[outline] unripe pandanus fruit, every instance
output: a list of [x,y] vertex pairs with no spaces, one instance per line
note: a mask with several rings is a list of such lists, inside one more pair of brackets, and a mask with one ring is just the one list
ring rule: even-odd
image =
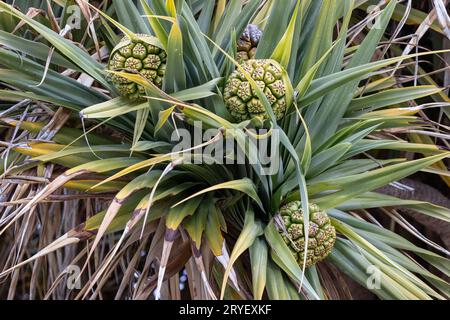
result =
[[[138,73],[160,88],[162,87],[163,79],[165,72],[167,55],[158,39],[153,36],[138,34],[134,40],[126,36],[121,40],[111,52],[108,64],[108,70],[132,73]],[[138,84],[116,74],[112,74],[110,78],[113,83],[116,87],[120,95],[124,96],[132,100],[138,99],[146,93],[144,87]]]
[[[308,245],[306,257],[306,267],[309,267],[326,258],[333,248],[336,238],[336,232],[326,212],[321,210],[314,204],[309,204],[309,232]],[[299,265],[303,266],[305,251],[304,218],[302,206],[300,201],[293,201],[280,208],[280,213],[285,226],[279,230],[286,244],[287,244]]]
[[[256,83],[265,95],[270,105],[277,120],[282,119],[287,109],[291,104],[293,100],[293,88],[285,70],[277,61],[270,59],[253,59],[243,62],[242,67]],[[237,68],[229,77],[226,83],[224,91],[224,99],[226,107],[235,120],[240,122],[257,117],[261,120],[265,120],[269,119],[269,115],[266,111],[256,92],[241,70]]]

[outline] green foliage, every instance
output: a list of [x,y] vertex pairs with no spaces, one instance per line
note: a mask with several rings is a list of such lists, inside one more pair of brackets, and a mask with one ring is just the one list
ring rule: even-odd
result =
[[[105,293],[117,298],[150,298],[152,293],[165,298],[179,298],[178,273],[187,268],[191,299],[231,298],[236,299],[321,299],[346,297],[334,295],[327,272],[331,266],[365,286],[371,274],[366,270],[374,265],[380,273],[381,288],[367,288],[381,299],[447,299],[450,294],[449,283],[426,267],[427,263],[450,277],[448,250],[430,241],[398,217],[395,208],[411,210],[449,224],[450,209],[423,201],[401,199],[380,194],[378,189],[421,171],[450,182],[445,162],[450,154],[433,142],[445,135],[430,121],[421,121],[428,102],[435,98],[441,117],[448,115],[448,96],[428,75],[420,76],[421,86],[404,80],[413,62],[448,53],[444,49],[402,54],[399,44],[384,45],[385,35],[391,33],[391,21],[399,19],[405,8],[395,0],[382,6],[376,28],[371,28],[367,20],[356,20],[372,1],[339,0],[319,1],[287,1],[282,7],[273,1],[180,0],[130,1],[114,0],[99,8],[80,0],[85,30],[65,30],[52,15],[67,16],[68,1],[53,1],[49,9],[46,1],[32,1],[44,9],[34,16],[26,13],[31,4],[14,6],[0,1],[0,101],[0,146],[4,160],[0,200],[5,210],[0,219],[0,237],[14,236],[15,250],[0,249],[2,260],[0,275],[13,286],[15,272],[32,271],[32,281],[20,276],[25,291],[36,286],[37,281],[48,284],[35,293],[39,299],[51,294],[64,270],[61,264],[51,269],[49,278],[41,273],[64,250],[65,260],[76,263],[87,256],[83,271],[90,276],[76,298],[97,298]],[[164,71],[157,66],[158,81],[137,69],[115,64],[142,37],[152,39],[139,61],[148,59],[149,46],[167,54]],[[255,60],[239,65],[239,36],[250,22],[262,29],[262,35],[253,50]],[[432,247],[422,248],[384,226],[371,214],[373,208],[396,218],[403,228]],[[257,143],[278,133],[277,150],[270,158],[281,166],[267,175]],[[298,226],[305,238],[296,252],[280,232],[279,209],[287,227]],[[226,138],[235,143],[236,153],[219,155],[220,164],[205,153]],[[185,132],[206,134],[206,129],[212,135],[193,141],[189,152],[177,149],[178,141],[174,140]],[[321,252],[316,233],[308,231],[326,216],[328,246]],[[414,10],[407,23],[418,23],[424,14]],[[295,212],[286,212],[286,203],[296,203]],[[132,287],[131,275],[143,271]],[[54,221],[49,217],[49,202],[53,209]],[[239,154],[243,155],[244,163],[235,163]],[[272,79],[284,85],[280,92]],[[75,297],[74,293],[61,290],[65,296]],[[253,132],[257,128],[267,129],[265,133]],[[125,33],[127,43],[118,43]],[[28,250],[38,243],[39,251]],[[297,252],[314,252],[313,257]],[[133,91],[122,91],[124,84]],[[160,271],[149,274],[157,265]],[[441,30],[434,22],[432,30]],[[238,98],[241,105],[230,103]]]

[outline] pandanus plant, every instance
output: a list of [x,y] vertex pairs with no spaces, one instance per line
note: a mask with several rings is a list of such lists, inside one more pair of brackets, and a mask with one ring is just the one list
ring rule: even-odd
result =
[[[450,287],[446,280],[417,262],[418,258],[449,276],[448,251],[435,244],[432,250],[425,249],[380,224],[370,213],[372,209],[407,208],[449,223],[449,210],[426,202],[406,200],[380,194],[376,190],[422,170],[433,172],[430,166],[441,166],[450,153],[433,145],[392,138],[389,132],[427,127],[417,115],[420,108],[404,107],[407,102],[441,93],[439,86],[399,84],[394,80],[417,58],[443,52],[422,52],[385,58],[379,47],[391,19],[398,9],[397,0],[381,6],[376,28],[355,28],[351,18],[364,1],[344,0],[316,1],[288,1],[281,7],[274,1],[140,1],[113,1],[111,8],[96,7],[81,0],[83,16],[89,20],[89,37],[76,29],[63,33],[67,7],[56,4],[53,12],[61,12],[61,21],[48,24],[8,4],[0,2],[3,25],[0,32],[1,98],[7,102],[0,119],[8,128],[3,130],[4,160],[2,190],[3,213],[0,221],[2,242],[14,238],[14,248],[0,264],[2,280],[31,286],[34,297],[59,296],[78,298],[134,298],[251,299],[342,299],[334,279],[343,285],[343,273],[365,288],[376,270],[380,285],[366,287],[382,299],[447,299]],[[277,151],[269,156],[279,165],[275,172],[264,170],[258,142],[277,135]],[[60,283],[71,265],[81,266],[81,290],[71,290]],[[228,139],[236,145],[236,151],[209,158],[205,150]],[[193,139],[191,148],[177,149],[180,135],[200,130],[202,140]],[[244,32],[249,24],[259,26],[258,44]],[[179,274],[186,269],[189,293],[179,289]],[[242,59],[242,39],[250,38],[249,59]],[[395,156],[384,159],[382,150],[390,150]],[[410,160],[398,156],[406,152],[417,156]],[[37,279],[49,286],[36,291]],[[40,249],[31,255],[24,253],[35,245]],[[244,155],[244,162],[237,163],[238,153]]]

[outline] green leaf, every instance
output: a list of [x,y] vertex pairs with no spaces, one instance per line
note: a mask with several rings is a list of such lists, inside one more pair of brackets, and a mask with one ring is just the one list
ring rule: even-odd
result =
[[311,163],[312,157],[312,151],[311,138],[310,136],[308,127],[305,120],[304,120],[299,111],[298,115],[303,125],[305,133],[305,142],[303,150],[303,154],[301,160],[301,167],[303,171],[303,172],[307,173],[309,169]]
[[304,276],[302,270],[295,259],[290,250],[275,227],[273,220],[271,220],[265,229],[264,233],[267,241],[272,250],[271,252],[272,258],[278,266],[282,269],[299,284],[302,283],[307,297],[311,299],[319,299],[319,297],[313,289],[307,280]]
[[162,128],[167,121],[170,116],[175,108],[177,107],[175,105],[163,111],[160,111],[158,121],[156,125],[154,130],[155,134]]
[[252,245],[257,237],[263,234],[263,229],[262,225],[259,221],[255,221],[254,214],[252,211],[247,211],[245,214],[245,220],[244,225],[235,244],[231,253],[229,261],[224,273],[224,276],[221,288],[221,292],[220,299],[223,299],[229,275],[232,269],[233,265],[239,256]]
[[217,78],[201,85],[183,90],[178,91],[173,93],[171,97],[184,101],[190,101],[209,97],[218,94],[214,92],[217,88],[217,84],[223,79],[221,78]]
[[[428,291],[438,297],[439,295],[436,293],[422,281],[410,272],[388,257],[381,251],[364,238],[360,236],[346,224],[334,218],[331,218],[332,223],[336,230],[344,235],[356,244],[365,250],[374,257],[373,262],[379,260],[380,262],[376,264],[387,274],[401,285],[401,287],[408,291],[412,298],[416,297],[418,299],[431,299],[425,291]],[[365,256],[370,259],[370,256]]]
[[250,258],[252,270],[253,297],[256,300],[261,300],[263,295],[266,284],[267,266],[268,250],[265,241],[260,238],[256,238],[254,242],[250,248]]
[[[7,69],[0,69],[0,80],[28,92],[30,91],[37,95],[42,96],[51,101],[61,101],[72,109],[79,110],[81,107],[105,101],[107,97],[97,91],[92,89],[69,77],[63,76],[59,73],[53,70],[49,69],[43,82],[40,84],[44,75],[45,67],[25,57],[22,57],[9,50],[0,48],[0,64]],[[64,87],[66,90],[59,89]]]
[[340,143],[321,152],[317,154],[312,157],[311,164],[306,178],[316,176],[338,163],[341,159],[351,147],[353,145],[350,143]]
[[183,224],[188,233],[197,249],[200,250],[201,247],[203,231],[205,230],[207,222],[208,215],[211,211],[211,206],[215,205],[213,201],[212,202],[212,197],[207,197],[202,204],[197,210],[195,214],[188,218],[186,220]]
[[131,150],[136,152],[140,152],[144,151],[153,150],[157,148],[164,147],[172,147],[172,145],[166,142],[162,141],[138,141],[132,148]]
[[295,27],[298,26],[298,15],[300,7],[301,2],[302,1],[298,0],[293,14],[290,22],[282,38],[279,42],[272,55],[271,58],[277,61],[286,69],[288,68],[289,61],[291,57],[292,51],[292,46],[294,35]]
[[137,109],[133,136],[132,149],[137,144],[141,137],[146,127],[148,118],[150,112],[150,108],[146,108],[138,110]]
[[[49,55],[51,48],[44,44],[39,42],[29,40],[22,38],[10,33],[0,30],[0,44],[21,52],[41,60],[46,61]],[[56,65],[69,69],[75,70],[79,70],[79,68],[68,60],[63,56],[57,52],[53,52],[51,62]]]
[[[362,286],[366,288],[371,274],[366,271],[373,267],[373,264],[366,259],[355,247],[350,241],[337,238],[336,242],[332,251],[327,258],[330,262]],[[388,300],[399,299],[408,299],[406,297],[396,283],[392,283],[391,279],[381,276],[382,284],[381,289],[369,287],[369,290],[380,298]]]
[[337,17],[336,17],[336,12],[343,1],[341,0],[331,0],[329,1],[321,1],[317,2],[317,6],[320,6],[318,14],[313,21],[309,21],[309,24],[313,26],[312,33],[306,42],[301,63],[301,67],[299,71],[301,78],[304,78],[317,62],[321,56],[323,56],[329,49],[332,45],[333,31],[335,27]]
[[183,38],[180,27],[176,20],[172,25],[171,30],[169,34],[167,48],[167,68],[165,73],[164,82],[165,91],[169,93],[175,92],[186,88],[186,80],[183,56]]
[[37,22],[4,2],[0,2],[0,9],[2,9],[6,12],[20,19],[28,24],[45,38],[56,48],[60,51],[60,53],[69,59],[81,69],[98,81],[104,86],[113,90],[111,84],[106,79],[102,71],[103,67],[100,63],[96,62],[91,56],[68,40],[67,40],[45,26]]
[[344,70],[315,80],[311,83],[311,87],[306,95],[298,100],[298,104],[302,107],[306,106],[333,90],[353,81],[359,81],[369,77],[371,72],[382,68],[403,60],[425,55],[445,52],[446,50],[443,51],[427,52],[392,58],[374,62],[350,68]]
[[310,69],[309,68],[305,75],[300,81],[296,87],[297,95],[297,99],[302,99],[310,87],[311,84],[318,70],[322,65],[331,52],[332,52],[339,40],[335,42],[335,43]]
[[[273,262],[269,259],[267,267],[267,293],[270,300],[298,300],[299,298],[297,291],[290,282],[286,281],[285,277],[278,266]],[[291,296],[292,291],[296,295]],[[294,290],[289,290],[292,288]]]
[[450,210],[447,208],[431,204],[426,202],[413,200],[405,200],[383,194],[373,192],[369,192],[357,196],[339,205],[338,208],[345,211],[352,210],[366,209],[384,207],[392,207],[409,208],[424,214],[450,223]]
[[119,21],[126,27],[136,33],[150,34],[150,30],[149,26],[145,23],[140,14],[133,1],[114,0],[113,5]]
[[209,192],[226,189],[230,189],[238,191],[244,193],[253,199],[260,207],[263,211],[263,207],[261,201],[256,193],[256,189],[253,182],[248,178],[245,178],[237,180],[229,181],[212,186],[204,189],[192,195],[173,205],[175,207],[189,200]]
[[282,35],[279,30],[285,30],[288,24],[292,9],[296,2],[295,0],[285,0],[285,4],[284,2],[283,5],[277,5],[274,3],[271,7],[270,13],[267,18],[267,22],[262,36],[259,43],[255,58],[257,59],[266,58],[270,56],[277,44]]
[[411,87],[399,88],[388,90],[383,91],[372,95],[366,96],[359,98],[353,99],[348,108],[348,111],[356,111],[360,109],[365,109],[374,110],[385,107],[409,101],[436,94],[443,90],[434,86],[418,86],[416,87]]
[[172,230],[176,230],[185,218],[194,214],[197,210],[202,202],[203,196],[200,196],[184,202],[178,206],[172,206],[170,209],[168,214],[166,218],[166,227]]
[[176,5],[174,0],[166,0],[166,10],[172,17],[176,17],[177,13]]
[[140,0],[140,2],[147,17],[148,21],[150,25],[157,37],[160,41],[164,49],[167,49],[168,37],[168,35],[166,31],[160,21],[158,17],[156,16],[155,15],[153,11],[149,5],[146,0]]
[[226,231],[226,225],[224,225],[222,221],[224,220],[222,214],[215,205],[209,208],[210,210],[207,216],[207,222],[205,232],[205,238],[207,242],[209,247],[212,251],[215,256],[219,256],[223,255],[222,250],[224,239],[222,233],[222,229]]
[[341,178],[326,182],[319,182],[316,186],[323,190],[340,190],[336,192],[317,199],[316,202],[321,208],[331,208],[347,201],[358,195],[381,187],[390,183],[391,182],[396,181],[408,176],[449,156],[449,153],[442,155],[436,155],[425,158],[393,165],[356,175]]

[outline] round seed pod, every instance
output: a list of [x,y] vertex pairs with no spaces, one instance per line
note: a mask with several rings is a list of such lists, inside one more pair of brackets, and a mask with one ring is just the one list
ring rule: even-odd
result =
[[[282,119],[293,100],[293,89],[286,72],[283,68],[277,61],[270,59],[251,59],[243,62],[242,67],[251,77],[256,83],[258,87],[262,90],[271,106],[277,120]],[[266,111],[256,92],[241,70],[237,68],[229,77],[226,83],[223,93],[226,107],[235,120],[239,122],[258,117],[262,120],[270,119]]]
[[[326,212],[321,210],[314,204],[309,204],[309,231],[308,246],[306,256],[306,266],[309,267],[326,258],[333,248],[336,238],[336,232]],[[280,213],[284,223],[284,230],[279,230],[286,244],[287,244],[299,265],[303,267],[303,262],[305,255],[305,246],[304,221],[303,212],[300,201],[293,201],[280,208]]]
[[[153,36],[138,34],[136,39],[131,39],[126,36],[121,40],[111,52],[108,64],[108,70],[132,73],[139,73],[161,89],[165,72],[167,57],[166,53],[158,39]],[[132,100],[138,99],[145,94],[145,89],[140,85],[118,75],[112,74],[110,78],[120,94]]]

